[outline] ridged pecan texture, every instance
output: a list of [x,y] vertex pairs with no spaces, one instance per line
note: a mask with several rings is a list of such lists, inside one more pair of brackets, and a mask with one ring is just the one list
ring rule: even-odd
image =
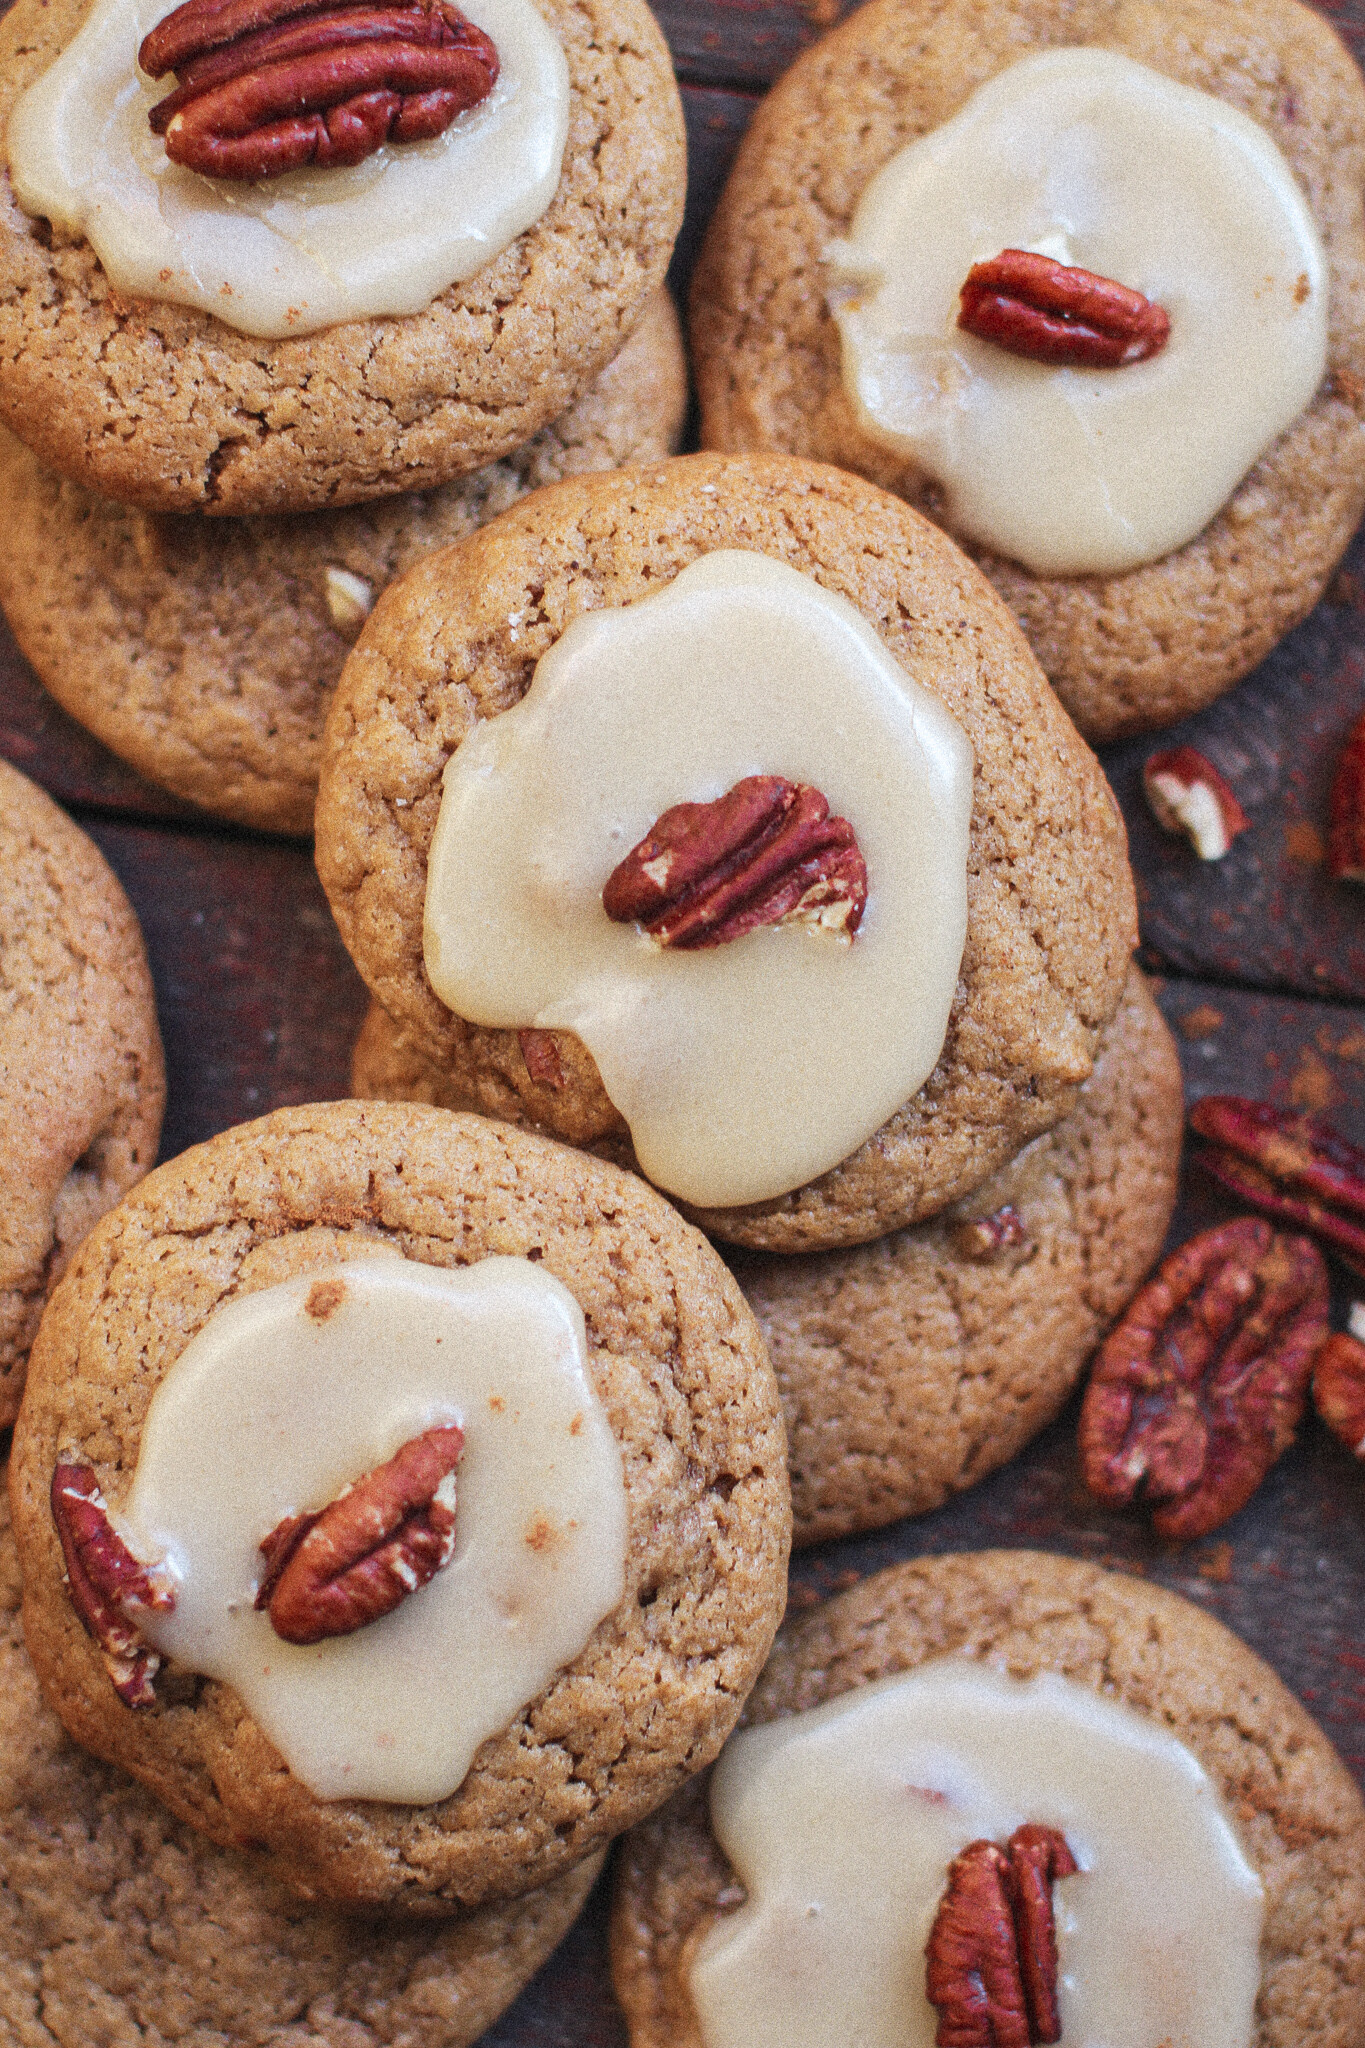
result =
[[1103,1502],[1123,1505],[1140,1494],[1154,1506],[1153,1526],[1161,1536],[1186,1540],[1207,1534],[1243,1506],[1291,1440],[1305,1405],[1314,1357],[1328,1332],[1329,1289],[1325,1265],[1315,1246],[1305,1238],[1282,1236],[1258,1218],[1243,1218],[1203,1233],[1174,1252],[1136,1298],[1099,1353],[1082,1406],[1080,1442],[1086,1485]]
[[93,1467],[65,1459],[55,1465],[50,1492],[51,1511],[63,1553],[69,1597],[82,1624],[98,1645],[116,1692],[129,1708],[149,1708],[155,1704],[153,1681],[162,1661],[143,1639],[127,1609],[171,1611],[176,1603],[169,1577],[136,1558],[113,1527]]
[[1314,1405],[1320,1418],[1357,1457],[1365,1457],[1365,1345],[1353,1335],[1335,1332],[1320,1349],[1314,1363],[1312,1389]]
[[1056,366],[1116,368],[1152,357],[1165,346],[1171,328],[1166,312],[1142,294],[1105,277],[1033,252],[1008,247],[995,258],[973,265],[960,292],[959,327],[1014,354]]
[[603,891],[603,909],[616,922],[637,922],[664,947],[699,948],[723,944],[761,926],[798,922],[852,939],[867,903],[867,870],[850,822],[830,815],[827,800],[815,788],[770,775],[743,778],[720,799],[671,806],[614,870]]
[[1005,1850],[989,1840],[972,1841],[953,1861],[926,1948],[926,1998],[938,2010],[937,2048],[1039,2048],[1062,2039],[1057,1996],[1058,1959],[1052,1898],[1052,1883],[1077,1873],[1078,1866],[1064,1837],[1056,1830],[1029,1823],[1014,1832]]
[[500,63],[492,41],[447,0],[401,0],[392,5],[332,0],[186,0],[150,32],[139,49],[138,64],[153,79],[175,72],[178,87],[151,109],[148,120],[173,161],[206,175],[235,180],[267,179],[298,168],[355,165],[387,142],[410,142],[440,135],[459,114],[483,102],[496,84]]
[[260,1542],[266,1568],[255,1597],[255,1608],[267,1611],[274,1631],[286,1641],[302,1645],[350,1633],[388,1613],[432,1578],[453,1556],[456,1528],[454,1473],[465,1443],[459,1426],[434,1427],[407,1442],[389,1461],[367,1473],[322,1510],[288,1516]]
[[1276,1220],[1308,1231],[1332,1249],[1351,1270],[1365,1275],[1365,1153],[1319,1119],[1249,1098],[1211,1095],[1196,1101],[1189,1114],[1190,1127],[1208,1143],[1193,1155],[1199,1167],[1249,1206]]

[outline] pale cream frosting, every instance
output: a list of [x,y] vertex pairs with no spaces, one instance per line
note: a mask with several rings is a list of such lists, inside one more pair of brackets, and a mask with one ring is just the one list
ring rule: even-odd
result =
[[1016,1827],[1031,1821],[1062,1830],[1081,1870],[1054,1886],[1063,2048],[1248,2048],[1254,2023],[1264,1893],[1212,1782],[1194,1755],[1161,1725],[1054,1672],[1020,1682],[988,1665],[950,1657],[859,1688],[820,1707],[731,1737],[712,1777],[711,1814],[716,1835],[748,1892],[747,1904],[718,1920],[701,1940],[689,1978],[706,2048],[933,2048],[937,2017],[924,1995],[926,1944],[954,1856],[975,1838],[1005,1842]]
[[[867,433],[912,459],[943,487],[954,529],[1041,574],[1116,573],[1156,559],[1192,539],[1212,518],[1262,452],[1312,399],[1327,366],[1328,274],[1322,240],[1292,172],[1270,135],[1239,110],[1110,50],[1079,46],[1027,56],[980,88],[953,119],[897,153],[863,191],[846,240],[827,250],[847,393]],[[956,328],[960,290],[971,266],[1013,246],[1115,279],[1166,308],[1172,325],[1168,345],[1152,359],[1113,370],[1061,369],[1022,359]]]
[[[231,1684],[298,1778],[318,1796],[431,1803],[459,1787],[481,1742],[500,1731],[573,1658],[623,1595],[628,1516],[620,1451],[590,1376],[583,1311],[568,1290],[536,1263],[498,1256],[455,1271],[384,1255],[358,1258],[231,1300],[214,1312],[169,1369],[147,1413],[131,1490],[115,1519],[128,1544],[143,1560],[166,1559],[175,1580],[175,1610],[138,1616],[143,1635],[178,1664]],[[282,1641],[252,1601],[264,1567],[258,1544],[286,1515],[323,1507],[425,1429],[456,1422],[466,1440],[456,1477],[456,1542],[453,1560],[392,1612],[348,1635],[301,1648]],[[336,1297],[321,1321],[307,1304]]]
[[[814,1178],[864,1142],[932,1073],[944,1041],[967,928],[966,874],[974,756],[965,733],[937,699],[893,659],[856,608],[785,563],[732,549],[705,556],[650,598],[577,617],[538,664],[529,692],[514,709],[480,724],[451,757],[428,861],[425,968],[438,997],[460,1016],[486,1026],[568,1028],[591,1050],[610,1098],[626,1119],[643,1172],[671,1193],[706,1206],[762,1201]],[[869,899],[855,939],[770,927],[705,951],[672,951],[605,915],[600,894],[613,868],[670,806],[712,800],[755,773],[813,784],[853,827],[868,867]]]
[[6,131],[11,182],[23,208],[89,240],[114,286],[127,294],[197,307],[247,335],[279,339],[362,317],[420,313],[443,289],[481,269],[544,213],[557,187],[568,129],[569,79],[564,50],[531,0],[467,0],[465,15],[492,37],[500,60],[500,76],[490,97],[432,140],[384,147],[356,167],[298,171],[250,185],[209,178],[171,163],[146,118],[173,81],[152,82],[137,70],[136,53],[145,34],[170,12],[165,0],[97,0],[75,38],[15,106]]

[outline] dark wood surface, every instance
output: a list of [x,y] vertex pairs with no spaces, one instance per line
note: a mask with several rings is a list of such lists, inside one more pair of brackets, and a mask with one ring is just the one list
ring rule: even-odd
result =
[[[1244,685],[1171,736],[1198,744],[1229,776],[1253,822],[1226,862],[1208,867],[1155,828],[1140,797],[1140,766],[1153,741],[1113,746],[1103,756],[1127,819],[1139,881],[1144,954],[1179,1042],[1189,1094],[1233,1090],[1327,1112],[1353,1137],[1365,1143],[1365,891],[1328,880],[1321,860],[1327,787],[1343,735],[1365,706],[1365,542],[1358,540],[1329,598]],[[0,752],[48,788],[90,829],[125,884],[144,925],[157,986],[170,1083],[163,1156],[270,1108],[345,1093],[350,1050],[365,994],[337,936],[304,844],[226,830],[150,786],[69,720],[42,691],[0,627]],[[1005,1470],[936,1513],[870,1537],[809,1552],[793,1564],[792,1599],[799,1607],[901,1557],[988,1545],[1039,1546],[1137,1571],[1191,1598],[1247,1638],[1311,1708],[1365,1783],[1365,1471],[1311,1422],[1248,1507],[1215,1536],[1182,1551],[1154,1540],[1139,1517],[1100,1512],[1080,1485],[1070,1412]],[[663,0],[657,9],[676,53],[691,141],[690,207],[673,274],[682,293],[701,234],[761,88],[848,7],[835,0]],[[503,2048],[621,2047],[626,2037],[606,1980],[604,1887],[600,1887],[577,1929],[487,2039]],[[1229,1211],[1215,1194],[1190,1182],[1172,1232],[1173,1241]],[[1328,10],[1365,55],[1365,0]]]

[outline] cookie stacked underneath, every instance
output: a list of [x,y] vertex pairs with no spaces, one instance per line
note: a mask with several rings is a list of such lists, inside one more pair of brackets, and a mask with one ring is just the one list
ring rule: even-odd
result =
[[[1062,1406],[1089,1353],[1158,1252],[1173,1202],[1182,1103],[1174,1047],[1130,958],[1134,909],[1122,825],[1102,776],[985,580],[919,515],[849,475],[786,459],[697,457],[549,489],[392,586],[348,663],[329,729],[318,820],[318,865],[345,940],[376,997],[355,1054],[356,1093],[468,1108],[537,1127],[645,1170],[727,1250],[774,1358],[789,1432],[797,1542],[925,1510],[1009,1457]],[[864,1117],[861,1139],[822,1159],[802,1145],[898,1020],[895,1010],[833,1015],[829,986],[891,920],[898,854],[877,836],[872,780],[894,785],[894,723],[837,768],[808,692],[825,687],[814,671],[787,688],[800,640],[763,667],[786,612],[810,602],[813,635],[827,605],[843,635],[863,632],[964,736],[973,766],[964,784],[961,853],[939,861],[951,824],[928,835],[926,894],[963,860],[965,936],[952,938],[940,1037],[921,1058],[918,1082]],[[741,768],[825,785],[867,853],[867,915],[850,941],[821,931],[761,931],[697,951],[614,938],[589,893],[665,803],[713,800],[734,774],[681,756],[713,745]],[[693,991],[747,948],[735,1036],[706,1072],[728,1107],[696,1090],[670,1125],[675,1068],[632,1066],[633,1042],[721,1043]],[[629,768],[652,792],[603,811],[602,851],[579,858],[576,819],[608,784],[625,730]],[[648,633],[670,591],[680,610],[659,644],[629,641],[629,686],[607,681],[611,631]],[[728,606],[721,640],[679,684],[663,672],[671,642],[712,632],[710,605]],[[601,943],[575,994],[522,997],[523,962],[533,954],[567,976]],[[475,990],[472,1016],[443,976],[465,973],[490,932],[489,955],[517,984]],[[535,775],[533,821],[511,807],[471,838],[484,796]],[[814,1035],[791,1035],[783,976],[812,966],[827,978],[794,1005]],[[558,900],[568,937],[546,941],[534,918]],[[741,702],[739,740],[719,740],[727,695]],[[921,799],[893,795],[894,840]],[[767,1192],[760,1175],[780,1150],[787,1184]],[[945,894],[923,942],[929,948],[954,913]],[[762,631],[744,639],[745,606],[766,607]],[[699,1165],[696,1131],[711,1132],[716,1157]],[[490,897],[484,878],[511,875],[507,900]],[[658,962],[669,993],[640,992]],[[920,1002],[913,967],[900,1008]]]

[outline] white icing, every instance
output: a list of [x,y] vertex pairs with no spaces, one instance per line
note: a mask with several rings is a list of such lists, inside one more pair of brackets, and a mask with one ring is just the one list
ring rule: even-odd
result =
[[[482,1741],[500,1731],[577,1653],[623,1595],[627,1513],[620,1451],[590,1377],[583,1312],[566,1288],[534,1263],[500,1256],[454,1271],[384,1256],[351,1260],[230,1301],[211,1316],[168,1370],[147,1413],[133,1485],[118,1521],[136,1555],[167,1558],[177,1580],[174,1612],[138,1617],[142,1631],[164,1655],[232,1686],[295,1773],[317,1796],[430,1803],[456,1790]],[[287,1514],[324,1506],[422,1430],[456,1421],[466,1435],[456,1479],[457,1540],[452,1562],[392,1612],[353,1633],[304,1648],[282,1641],[252,1603],[263,1566],[258,1544]],[[342,1285],[341,1303],[319,1322],[306,1306],[319,1282]]]
[[[1326,369],[1328,274],[1322,241],[1291,170],[1270,136],[1240,111],[1107,49],[1065,48],[1025,57],[979,89],[953,119],[892,157],[863,192],[846,241],[829,249],[847,392],[867,433],[911,458],[943,486],[955,528],[1039,573],[1119,572],[1158,558],[1197,535],[1263,451],[1312,399]],[[1057,368],[1022,359],[956,328],[960,289],[971,266],[1010,247],[1029,249],[1114,279],[1164,306],[1172,321],[1169,343],[1154,359],[1113,370]]]
[[356,167],[298,171],[254,184],[212,179],[173,164],[148,126],[147,112],[175,83],[147,80],[136,68],[136,53],[145,34],[170,11],[165,0],[99,0],[57,62],[17,101],[6,132],[12,185],[23,209],[87,237],[114,286],[127,294],[197,307],[244,333],[267,338],[304,334],[345,320],[421,312],[444,288],[477,272],[541,216],[556,191],[567,134],[570,82],[563,49],[531,0],[472,0],[462,9],[495,43],[502,68],[492,95],[433,140],[384,147]]
[[933,2048],[937,2016],[924,1995],[924,1951],[953,1857],[975,1838],[1001,1842],[1026,1821],[1061,1829],[1081,1870],[1053,1888],[1059,1951],[1059,1998],[1064,2048],[1248,2048],[1254,2023],[1264,1893],[1201,1763],[1160,1724],[1055,1673],[1020,1682],[985,1665],[947,1657],[845,1694],[821,1707],[731,1737],[711,1780],[713,1829],[749,1893],[746,1905],[716,1922],[701,1941],[689,1978],[706,2048]]
[[[756,554],[722,550],[695,562],[662,591],[632,605],[578,616],[538,664],[528,694],[514,709],[479,724],[450,760],[427,872],[425,955],[431,986],[454,1012],[483,1026],[569,1028],[590,1047],[610,1098],[627,1120],[642,1169],[663,1188],[697,1204],[734,1205],[781,1194],[833,1166],[871,1135],[932,1073],[943,1045],[966,932],[966,872],[973,764],[967,736],[933,695],[899,666],[855,607],[784,564]],[[714,799],[753,773],[812,783],[853,827],[867,864],[870,893],[854,940],[770,927],[705,951],[669,950],[605,915],[600,894],[611,872],[667,807]]]

